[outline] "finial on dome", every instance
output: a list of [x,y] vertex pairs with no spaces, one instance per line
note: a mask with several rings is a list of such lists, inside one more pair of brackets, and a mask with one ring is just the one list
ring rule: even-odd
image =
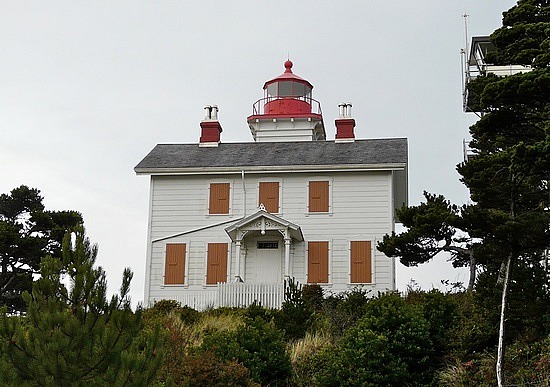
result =
[[285,73],[292,73],[292,72],[291,68],[293,67],[293,63],[289,59],[284,63],[285,69]]

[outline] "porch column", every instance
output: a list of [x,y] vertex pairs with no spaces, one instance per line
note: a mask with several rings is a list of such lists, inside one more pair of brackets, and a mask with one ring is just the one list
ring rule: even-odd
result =
[[284,239],[285,247],[285,278],[289,278],[290,276],[290,249],[291,239],[289,236],[288,230],[286,230]]
[[243,282],[240,273],[240,267],[241,269],[240,260],[241,240],[239,239],[235,241],[236,250],[235,251],[236,264],[235,275],[235,282]]
[[235,275],[235,282],[243,282],[243,280],[241,276],[241,247],[242,241],[247,232],[237,229],[237,231],[235,241],[236,250],[235,251],[236,264]]

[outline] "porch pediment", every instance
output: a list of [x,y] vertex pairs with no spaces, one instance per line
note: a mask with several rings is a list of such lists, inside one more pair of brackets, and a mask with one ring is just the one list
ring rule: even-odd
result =
[[295,224],[275,215],[269,213],[262,208],[259,211],[241,220],[226,228],[225,229],[226,232],[233,241],[242,240],[250,231],[259,231],[262,235],[267,231],[279,231],[284,238],[291,238],[298,241],[302,241],[304,240],[301,228]]

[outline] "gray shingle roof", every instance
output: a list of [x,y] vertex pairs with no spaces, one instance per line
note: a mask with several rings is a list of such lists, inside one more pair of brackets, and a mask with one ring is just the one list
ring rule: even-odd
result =
[[197,144],[158,144],[135,168],[136,173],[152,173],[173,170],[179,170],[203,168],[252,168],[265,167],[269,169],[273,167],[283,167],[347,165],[407,164],[407,138],[394,138],[392,139],[376,139],[358,140],[346,143],[337,143],[333,141],[283,142],[272,142],[222,143],[217,147],[201,147]]

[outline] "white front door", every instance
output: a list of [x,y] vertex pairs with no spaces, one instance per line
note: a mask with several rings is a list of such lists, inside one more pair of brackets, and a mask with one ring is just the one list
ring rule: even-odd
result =
[[279,240],[260,240],[256,242],[256,253],[254,259],[256,264],[255,265],[256,278],[255,282],[262,283],[278,283],[282,282],[282,253],[283,243]]

